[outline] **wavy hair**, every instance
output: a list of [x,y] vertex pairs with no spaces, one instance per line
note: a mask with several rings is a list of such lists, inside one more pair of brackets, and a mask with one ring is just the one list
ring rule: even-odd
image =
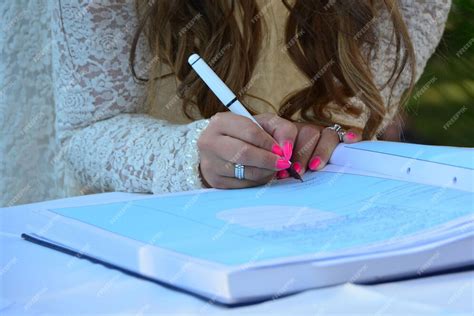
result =
[[[370,0],[362,1],[340,0],[294,0],[292,4],[285,0],[281,0],[289,12],[285,28],[286,49],[292,61],[308,79],[308,85],[286,96],[277,109],[279,115],[290,120],[295,113],[299,112],[303,120],[331,126],[331,115],[327,108],[329,103],[334,102],[347,114],[356,117],[361,116],[361,109],[349,103],[348,99],[356,95],[364,104],[368,111],[368,117],[363,132],[364,139],[372,138],[377,132],[390,106],[398,106],[406,101],[406,96],[397,104],[385,104],[380,89],[389,86],[392,90],[408,66],[412,77],[407,91],[413,90],[415,53],[397,0]],[[250,81],[262,46],[263,35],[266,27],[263,22],[262,16],[267,7],[259,8],[254,0],[173,0],[136,0],[136,7],[140,21],[134,37],[130,54],[130,65],[133,76],[138,80],[148,83],[148,104],[156,104],[157,93],[156,84],[161,78],[173,75],[178,79],[178,95],[183,101],[183,112],[192,120],[191,107],[197,107],[202,117],[207,118],[225,109],[214,95],[196,75],[187,62],[188,56],[195,52],[200,54],[231,89],[265,101],[258,96],[252,96],[245,92]],[[380,9],[386,9],[393,25],[392,43],[396,49],[396,57],[390,77],[383,87],[377,87],[370,66],[370,56],[378,41],[374,27]],[[148,78],[138,78],[134,66],[137,43],[142,33],[144,33],[153,56],[170,67],[172,72],[159,76],[159,63],[154,63],[150,69]],[[257,114],[250,106],[249,111],[253,114]],[[235,14],[238,9],[240,14]]]

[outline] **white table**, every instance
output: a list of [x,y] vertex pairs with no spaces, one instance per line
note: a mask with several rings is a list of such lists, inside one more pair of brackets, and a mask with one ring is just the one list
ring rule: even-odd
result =
[[[41,208],[62,207],[76,205],[97,203],[98,196],[91,195],[0,209],[0,315],[46,314],[56,314],[61,315],[118,313],[122,314],[197,315],[227,314],[232,315],[317,315],[350,314],[394,315],[421,314],[474,314],[474,271],[440,275],[412,280],[374,285],[344,285],[308,291],[276,300],[248,306],[232,308],[218,306],[184,293],[168,289],[155,283],[135,278],[114,270],[22,240],[20,234],[27,231],[29,226],[35,221],[35,214],[31,212]],[[111,193],[104,196],[112,202],[130,198],[132,194],[120,193]]]

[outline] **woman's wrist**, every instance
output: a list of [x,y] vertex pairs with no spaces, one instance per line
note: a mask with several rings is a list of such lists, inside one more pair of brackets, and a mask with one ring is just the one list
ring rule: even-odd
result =
[[212,187],[206,180],[202,173],[201,167],[200,163],[198,167],[199,174],[202,184],[205,188],[212,188]]

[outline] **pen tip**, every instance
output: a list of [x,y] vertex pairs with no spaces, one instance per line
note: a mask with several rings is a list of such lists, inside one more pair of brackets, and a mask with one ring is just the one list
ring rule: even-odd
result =
[[291,165],[289,169],[288,168],[289,173],[292,177],[301,181],[302,182],[304,182],[300,174],[294,169],[293,165]]

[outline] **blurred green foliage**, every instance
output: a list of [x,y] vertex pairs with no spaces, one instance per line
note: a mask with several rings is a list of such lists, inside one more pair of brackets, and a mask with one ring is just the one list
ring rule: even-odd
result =
[[474,147],[474,0],[454,0],[443,38],[436,52],[429,62],[416,86],[413,94],[406,108],[406,125],[403,141],[430,144]]

